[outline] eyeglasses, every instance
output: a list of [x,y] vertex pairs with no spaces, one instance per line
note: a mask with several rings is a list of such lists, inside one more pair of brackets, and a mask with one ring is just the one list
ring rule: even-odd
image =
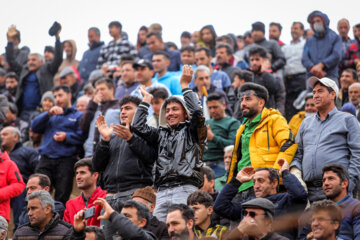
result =
[[242,99],[245,95],[245,97],[249,97],[253,95],[256,96],[257,96],[255,91],[251,90],[246,90],[248,91],[240,92],[240,99]]
[[244,217],[248,215],[248,213],[250,217],[253,218],[254,218],[258,215],[264,215],[266,214],[257,213],[253,211],[242,210],[242,216]]

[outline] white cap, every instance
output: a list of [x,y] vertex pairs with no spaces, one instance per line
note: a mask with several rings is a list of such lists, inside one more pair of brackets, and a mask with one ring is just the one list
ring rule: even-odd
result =
[[338,96],[339,90],[339,89],[335,81],[331,79],[325,77],[320,79],[314,76],[312,76],[307,80],[308,82],[309,87],[314,88],[314,86],[318,81],[327,87],[329,87],[335,91],[337,97]]

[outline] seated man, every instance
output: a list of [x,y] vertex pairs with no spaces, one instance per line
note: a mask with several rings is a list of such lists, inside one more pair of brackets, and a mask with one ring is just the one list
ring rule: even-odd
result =
[[0,216],[0,240],[4,240],[7,239],[8,231],[8,223],[6,219],[2,216]]
[[93,217],[87,219],[87,226],[93,225],[100,226],[100,221],[97,219],[100,215],[102,207],[98,205],[96,206],[92,203],[100,197],[103,198],[106,196],[106,191],[102,190],[101,187],[97,187],[97,181],[100,173],[94,171],[92,165],[92,158],[86,158],[78,161],[74,164],[75,177],[78,189],[81,190],[81,195],[68,201],[67,201],[65,210],[63,220],[71,224],[73,224],[75,214],[82,209],[95,207],[95,213]]
[[193,240],[197,239],[194,232],[195,222],[194,211],[188,206],[184,204],[174,204],[169,207],[166,223],[168,227],[168,232],[171,239],[188,240]]
[[222,176],[215,179],[215,183],[214,187],[215,191],[216,191],[220,192],[226,183],[228,176],[228,172],[229,172],[232,155],[233,149],[234,149],[234,145],[231,145],[224,148],[224,157],[223,155],[224,161],[224,166],[225,174]]
[[[153,233],[148,231],[144,229],[149,223],[150,216],[148,208],[143,204],[130,200],[125,202],[122,208],[121,213],[116,212],[105,199],[100,198],[93,203],[101,206],[104,210],[104,214],[99,217],[99,219],[108,220],[111,224],[111,228],[116,232],[111,238],[130,239],[154,240],[157,239]],[[86,226],[86,222],[83,218],[84,210],[80,210],[74,217],[74,231],[72,235],[72,239],[85,239],[86,235],[84,230]]]
[[72,233],[72,225],[69,224],[61,220],[58,214],[53,214],[55,208],[54,206],[54,202],[49,192],[41,190],[34,192],[27,197],[30,223],[23,225],[17,229],[13,237],[14,240],[23,239],[37,239],[41,233],[41,238],[46,239],[50,238],[59,239],[69,239]]
[[218,240],[225,239],[224,235],[227,230],[226,227],[215,223],[211,221],[211,217],[213,213],[213,200],[210,194],[204,191],[199,190],[189,195],[187,201],[187,205],[194,210],[195,222],[195,227],[194,231],[197,238],[210,237],[217,236]]
[[[288,192],[282,193],[277,193],[277,189],[279,184],[279,176],[276,170],[272,168],[258,168],[254,171],[254,167],[245,167],[227,184],[226,184],[221,192],[218,196],[215,202],[214,207],[215,212],[221,216],[226,217],[234,221],[242,218],[242,204],[256,197],[267,198],[276,205],[275,212],[275,216],[278,216],[286,214],[290,212],[303,211],[307,202],[307,194],[303,187],[296,177],[289,172],[289,165],[286,160],[281,159],[277,162],[281,167],[279,173],[282,177],[284,186]],[[252,180],[253,180],[254,184],[253,188],[255,193],[255,197],[250,197],[240,202],[232,202],[232,200],[238,192],[239,187],[243,184]],[[297,229],[295,228],[281,234],[291,239],[297,236]]]

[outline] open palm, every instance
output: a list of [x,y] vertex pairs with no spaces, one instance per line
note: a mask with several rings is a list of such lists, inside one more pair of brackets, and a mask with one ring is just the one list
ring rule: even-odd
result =
[[111,137],[113,131],[112,126],[110,127],[108,127],[106,123],[103,115],[100,115],[97,120],[96,123],[98,130],[102,137],[104,141],[109,141]]

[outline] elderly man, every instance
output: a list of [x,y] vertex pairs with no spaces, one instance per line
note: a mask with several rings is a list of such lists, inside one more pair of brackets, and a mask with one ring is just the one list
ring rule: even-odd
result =
[[360,83],[357,82],[350,85],[349,90],[349,98],[351,103],[355,106],[356,110],[356,115],[359,122],[360,120],[360,115],[359,111],[360,107]]
[[0,240],[5,240],[7,238],[8,230],[8,223],[6,219],[4,217],[0,216]]

